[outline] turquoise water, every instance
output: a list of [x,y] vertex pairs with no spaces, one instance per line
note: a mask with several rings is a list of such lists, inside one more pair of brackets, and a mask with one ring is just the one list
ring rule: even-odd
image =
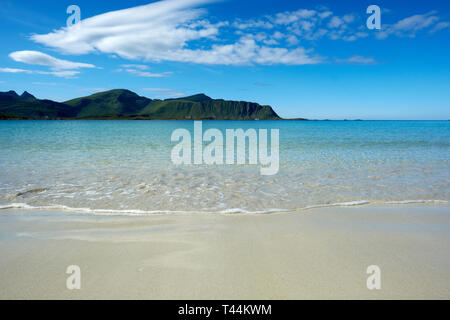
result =
[[260,165],[174,165],[171,161],[171,150],[177,144],[170,141],[174,129],[185,128],[193,132],[193,121],[0,121],[0,207],[37,208],[45,207],[101,213],[143,213],[180,211],[199,212],[265,212],[302,209],[318,206],[393,203],[397,204],[414,202],[438,204],[450,201],[450,122],[444,121],[245,121],[203,121],[204,130],[214,128],[221,130],[240,128],[280,129],[280,168],[278,174],[271,176],[261,176]]

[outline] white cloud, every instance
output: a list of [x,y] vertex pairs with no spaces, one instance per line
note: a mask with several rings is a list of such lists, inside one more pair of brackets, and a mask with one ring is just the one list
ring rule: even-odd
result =
[[95,93],[107,91],[112,89],[110,89],[101,87],[96,87],[94,88],[81,88],[78,90],[82,91],[86,91],[92,93],[92,92]]
[[145,91],[149,91],[152,92],[152,96],[155,98],[163,99],[172,98],[177,98],[181,97],[186,96],[186,94],[182,92],[173,89],[167,88],[142,88],[141,90]]
[[[214,24],[199,18],[206,12],[195,7],[213,1],[209,0],[164,0],[155,3],[118,11],[109,12],[83,20],[78,24],[71,27],[65,27],[47,34],[34,35],[30,38],[37,42],[70,54],[83,54],[98,52],[115,55],[131,60],[187,62],[191,63],[219,65],[266,64],[310,64],[319,62],[318,58],[310,56],[310,52],[302,48],[291,49],[281,48],[274,48],[256,44],[249,39],[243,39],[227,44],[213,44],[209,47],[193,48],[189,45],[193,41],[205,39],[216,40],[220,28],[229,25],[225,21]],[[295,12],[296,19],[307,18],[315,15],[317,11],[301,9]],[[263,22],[258,20],[245,24],[269,29],[268,21]],[[281,21],[283,17],[279,16],[277,20]]]
[[230,45],[213,45],[211,50],[184,50],[176,59],[180,61],[208,64],[235,65],[247,65],[253,63],[264,65],[284,64],[287,65],[297,65],[316,64],[322,62],[322,58],[315,56],[311,56],[310,51],[300,47],[291,50],[284,48],[260,46],[252,39],[242,39],[238,42]]
[[314,22],[308,21],[300,21],[299,24],[301,28],[305,31],[311,31],[315,26]]
[[123,64],[120,69],[116,70],[119,72],[126,72],[130,74],[142,77],[157,78],[165,77],[173,73],[172,72],[154,73],[147,71],[150,68],[146,65],[136,64]]
[[135,69],[146,70],[150,68],[146,65],[132,64],[124,64],[120,66],[123,68],[131,68]]
[[347,23],[351,23],[355,21],[355,16],[352,14],[346,14],[348,15],[344,15],[342,18],[342,20],[346,22]]
[[359,55],[355,55],[345,59],[336,59],[336,62],[341,63],[347,64],[366,65],[372,65],[377,64],[376,60],[372,58],[367,58]]
[[447,29],[445,28],[450,28],[450,22],[440,22],[438,23],[437,23],[435,27],[429,32],[433,33],[436,32],[440,30]]
[[151,72],[134,69],[126,68],[128,69],[118,69],[119,72],[123,72],[122,71],[138,76],[142,77],[157,78],[166,77],[171,74],[172,74],[172,72],[156,73],[151,73]]
[[332,14],[333,16],[333,12],[329,11],[327,11],[319,13],[319,17],[322,19],[325,19],[331,16]]
[[422,29],[428,27],[436,22],[439,18],[428,13],[429,14],[421,15],[415,15],[404,19],[395,24],[392,28],[396,31],[417,31]]
[[0,68],[0,72],[5,73],[33,73],[32,71],[28,70],[13,68]]
[[80,73],[79,71],[66,70],[60,71],[45,71],[31,70],[12,68],[0,68],[0,72],[3,73],[19,73],[32,74],[51,75],[59,77],[70,78],[71,78]]
[[78,24],[71,27],[65,27],[47,34],[34,35],[30,38],[39,43],[58,49],[63,52],[74,54],[85,54],[95,52],[114,54],[127,59],[144,59],[150,61],[170,60],[171,53],[176,56],[180,54],[188,41],[211,37],[218,34],[218,26],[207,23],[197,24],[192,23],[201,16],[205,11],[201,9],[194,9],[197,5],[213,2],[210,0],[166,0],[122,10],[109,12],[83,20]]
[[[295,35],[299,40],[303,39],[311,41],[319,40],[325,37],[332,40],[338,40],[353,41],[360,37],[354,33],[359,29],[355,24],[358,23],[356,14],[346,14],[341,17],[333,15],[333,12],[324,7],[313,11],[315,12],[297,19],[286,20],[285,30],[276,30],[286,33],[287,45],[292,45],[292,42],[287,40],[293,40],[289,36]],[[293,13],[295,17],[295,12],[290,12],[283,15],[289,16]],[[362,24],[365,21],[361,21]]]
[[243,30],[253,28],[271,29],[274,27],[273,24],[267,21],[259,20],[256,21],[254,20],[243,21],[239,19],[233,23],[233,26],[239,29]]
[[[368,33],[365,27],[365,19],[359,15],[354,13],[348,13],[340,16],[334,15],[332,11],[325,7],[319,7],[314,10],[301,9],[296,11],[284,12],[262,17],[257,21],[270,21],[274,26],[271,38],[264,40],[263,43],[272,43],[274,39],[281,43],[281,39],[285,39],[285,45],[290,46],[295,45],[292,41],[294,35],[300,41],[305,40],[314,41],[326,38],[332,40],[356,41],[356,40],[367,37],[372,34],[381,39],[385,38],[390,35],[414,37],[417,32],[428,28],[430,34],[450,27],[450,22],[438,22],[439,18],[434,11],[428,13],[423,15],[416,15],[403,19],[392,25],[383,25],[383,31]],[[240,20],[240,24],[246,24],[246,20]],[[253,34],[259,30],[252,30]],[[242,32],[241,36],[246,36]]]
[[[338,16],[325,7],[317,7],[313,10],[303,9],[248,19],[237,19],[231,23],[225,21],[213,23],[204,18],[206,11],[197,7],[217,0],[161,0],[161,1],[127,9],[109,12],[82,20],[79,24],[71,27],[64,27],[46,34],[36,34],[31,36],[31,40],[69,54],[103,53],[108,56],[125,58],[129,60],[151,62],[169,61],[213,65],[250,65],[254,64],[269,65],[277,64],[298,65],[321,63],[325,60],[303,46],[304,40],[315,41],[324,39],[350,41],[355,41],[373,34],[382,39],[392,34],[399,36],[413,36],[421,29],[440,30],[450,27],[448,23],[437,24],[439,18],[433,12],[423,15],[416,15],[402,20],[392,25],[383,26],[384,31],[368,33],[365,29],[365,16],[349,13]],[[121,67],[120,71],[143,77],[164,77],[171,73],[151,73],[145,64],[128,64]],[[41,58],[47,66],[60,65],[59,69],[51,71],[65,70],[60,66],[67,65],[67,69],[74,70],[81,68],[68,68],[69,61],[57,61]]]
[[91,64],[84,63],[72,62],[67,60],[63,60],[55,58],[47,54],[37,51],[17,51],[9,54],[9,57],[15,61],[33,65],[47,66],[55,70],[79,69],[82,68],[95,68],[95,66]]
[[337,28],[343,24],[344,22],[339,17],[335,16],[334,16],[328,24],[328,27],[331,28]]
[[277,39],[281,39],[285,37],[284,34],[280,33],[282,32],[277,31],[273,34],[273,38]]
[[271,46],[275,45],[279,45],[279,42],[277,40],[273,39],[269,39],[262,41],[267,45]]
[[68,78],[72,78],[80,73],[79,71],[67,70],[64,70],[60,71],[33,71],[33,73],[36,73],[46,75],[52,75],[58,77]]
[[58,77],[71,78],[80,73],[77,69],[84,68],[96,68],[94,65],[85,63],[74,62],[55,58],[47,54],[37,51],[17,51],[9,54],[9,57],[15,61],[18,62],[34,65],[50,67],[50,71],[31,70],[15,68],[0,68],[0,72],[7,73],[20,73],[31,74],[52,75]]
[[302,19],[307,19],[312,17],[316,15],[317,11],[313,10],[302,9],[292,12],[287,12],[279,13],[275,15],[275,18],[273,18],[274,23],[279,24],[289,24],[298,21]]
[[433,26],[437,26],[436,24],[440,18],[434,14],[437,12],[432,11],[425,14],[419,14],[403,19],[392,25],[382,25],[382,31],[376,36],[380,39],[384,39],[393,34],[400,37],[415,37],[417,32],[424,29],[430,28]]
[[292,35],[287,37],[286,41],[288,44],[293,46],[298,44],[299,42],[298,38],[296,36]]

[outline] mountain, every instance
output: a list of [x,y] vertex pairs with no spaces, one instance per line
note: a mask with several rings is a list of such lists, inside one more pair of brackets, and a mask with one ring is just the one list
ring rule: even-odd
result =
[[19,97],[23,100],[32,99],[36,99],[35,97],[26,91]]
[[53,119],[72,118],[76,116],[76,114],[72,108],[65,104],[56,102],[49,100],[41,100],[37,99],[26,91],[20,96],[15,91],[10,91],[8,92],[0,92],[0,114],[2,114],[2,118],[8,117],[11,118],[42,119]]
[[76,118],[112,118],[138,115],[142,109],[146,107],[152,100],[144,97],[139,96],[135,93],[128,90],[117,89],[109,91],[97,93],[90,96],[75,99],[64,102],[64,104],[70,106],[76,110]]
[[212,100],[212,99],[204,94],[196,94],[198,95],[194,95],[182,98],[174,99],[168,99],[171,100],[187,100],[195,102],[209,101]]
[[141,110],[140,114],[156,119],[205,120],[277,120],[281,119],[273,110],[270,106],[262,106],[256,103],[237,101],[214,100],[203,94],[183,98],[163,100],[154,100],[145,108]]
[[132,119],[155,120],[204,120],[208,119],[215,120],[277,120],[281,119],[270,106],[262,106],[256,103],[240,101],[227,101],[220,99],[213,99],[203,94],[199,94],[182,98],[162,100],[154,100],[140,96],[131,91],[123,89],[116,89],[79,98],[60,103],[49,100],[41,100],[26,92],[19,96],[15,91],[0,92],[0,110],[1,118],[56,119]]

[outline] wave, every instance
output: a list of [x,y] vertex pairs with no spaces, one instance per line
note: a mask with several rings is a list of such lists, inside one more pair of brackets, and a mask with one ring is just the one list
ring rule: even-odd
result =
[[293,210],[283,209],[278,209],[278,208],[262,210],[258,211],[249,211],[245,209],[237,208],[231,208],[233,209],[228,209],[220,211],[217,213],[226,214],[262,214],[279,213],[284,212],[291,211]]
[[165,210],[139,210],[127,209],[123,210],[107,209],[76,208],[62,205],[38,206],[32,206],[25,203],[11,203],[13,204],[0,205],[0,210],[12,209],[33,210],[57,210],[81,213],[88,213],[102,215],[140,215],[163,214],[175,214],[180,213],[189,214],[208,213],[231,214],[265,214],[290,211],[286,209],[271,209],[255,211],[250,211],[245,209],[237,208],[228,209],[220,211],[203,211],[195,210],[197,211]]
[[[367,205],[371,204],[372,202],[365,200],[358,200],[356,201],[342,202],[326,204],[320,204],[312,205],[296,209],[291,209],[273,208],[269,209],[252,211],[241,208],[232,208],[219,211],[207,211],[197,210],[193,211],[183,210],[155,210],[123,209],[125,210],[107,209],[75,208],[63,205],[34,206],[24,203],[13,203],[4,205],[0,205],[0,210],[14,209],[31,210],[56,210],[99,215],[123,215],[142,216],[158,214],[222,214],[226,215],[237,214],[269,214],[293,212],[297,210],[306,210],[331,207],[347,207]],[[410,204],[448,204],[450,201],[444,200],[431,200],[419,199],[417,200],[402,200],[379,202],[375,204],[403,205]]]
[[317,208],[332,207],[339,207],[352,206],[356,206],[370,204],[370,201],[364,200],[360,200],[358,201],[353,201],[338,203],[325,204],[321,204],[313,205],[302,208],[303,209],[305,210]]
[[407,204],[424,203],[449,203],[449,201],[445,200],[428,200],[420,199],[418,200],[407,200],[389,201],[386,203],[391,204]]

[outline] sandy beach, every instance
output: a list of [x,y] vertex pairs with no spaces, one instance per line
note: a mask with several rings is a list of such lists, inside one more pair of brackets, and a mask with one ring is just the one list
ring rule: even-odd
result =
[[[142,216],[106,216],[56,211],[14,210],[0,210],[0,299],[411,299],[450,299],[450,207],[445,205],[431,206],[402,205],[323,208],[289,213],[264,215],[181,214]],[[366,268],[371,265],[378,265],[381,270],[382,290],[368,290],[366,286]],[[66,287],[66,267],[77,264],[81,269],[81,290],[70,291]]]

